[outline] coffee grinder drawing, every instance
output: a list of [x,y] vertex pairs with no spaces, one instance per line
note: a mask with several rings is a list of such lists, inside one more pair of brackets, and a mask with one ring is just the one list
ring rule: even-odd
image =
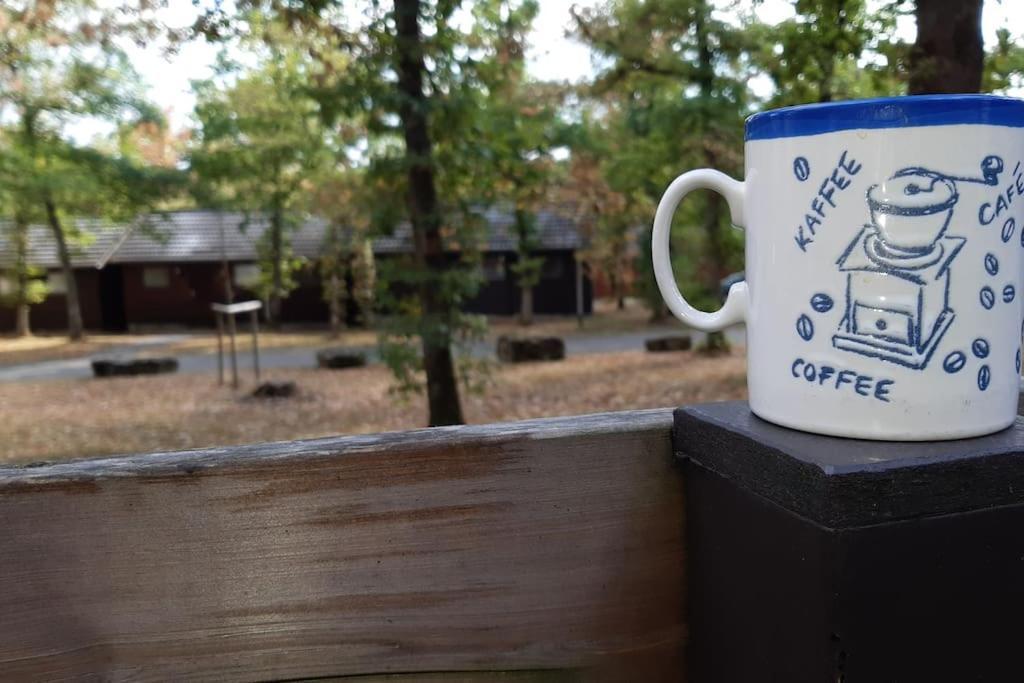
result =
[[862,228],[837,261],[838,269],[846,274],[845,311],[837,332],[832,339],[835,348],[889,361],[914,369],[924,369],[956,315],[949,305],[949,286],[951,265],[966,242],[966,238],[946,234],[959,198],[957,182],[970,182],[995,185],[1003,168],[1002,159],[989,155],[981,164],[982,178],[951,176],[919,167],[904,168],[882,183],[871,186],[866,195],[872,221]]

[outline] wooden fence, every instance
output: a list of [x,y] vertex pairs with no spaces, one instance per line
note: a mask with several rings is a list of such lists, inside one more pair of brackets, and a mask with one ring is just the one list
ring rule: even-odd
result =
[[276,680],[404,674],[399,680],[681,680],[684,643],[684,529],[682,480],[671,456],[671,411],[655,410],[126,457],[0,470],[0,674],[4,679]]

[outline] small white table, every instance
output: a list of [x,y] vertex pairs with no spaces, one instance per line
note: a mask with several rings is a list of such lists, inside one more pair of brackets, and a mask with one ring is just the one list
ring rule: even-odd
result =
[[237,363],[236,338],[236,315],[249,312],[251,322],[254,373],[257,383],[260,379],[258,313],[262,306],[262,302],[254,300],[228,304],[214,303],[210,305],[215,314],[217,326],[218,354],[218,375],[220,384],[224,383],[224,356],[223,342],[224,322],[226,318],[230,342],[230,346],[232,377],[232,387],[237,389],[239,385]]

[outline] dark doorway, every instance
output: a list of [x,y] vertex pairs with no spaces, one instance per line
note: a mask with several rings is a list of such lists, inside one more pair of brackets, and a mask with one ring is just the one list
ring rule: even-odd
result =
[[124,284],[122,267],[118,265],[109,265],[100,270],[99,276],[99,289],[102,327],[104,331],[113,332],[122,332],[127,330],[127,325],[124,301]]

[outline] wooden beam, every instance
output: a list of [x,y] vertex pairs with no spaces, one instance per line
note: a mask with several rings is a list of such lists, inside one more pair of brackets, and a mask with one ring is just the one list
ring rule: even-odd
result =
[[136,677],[158,680],[272,680],[367,674],[455,671],[556,670],[584,672],[586,680],[680,680],[683,640],[683,509],[681,475],[672,463],[669,410],[655,410],[178,452],[0,470],[0,670],[9,678]]

